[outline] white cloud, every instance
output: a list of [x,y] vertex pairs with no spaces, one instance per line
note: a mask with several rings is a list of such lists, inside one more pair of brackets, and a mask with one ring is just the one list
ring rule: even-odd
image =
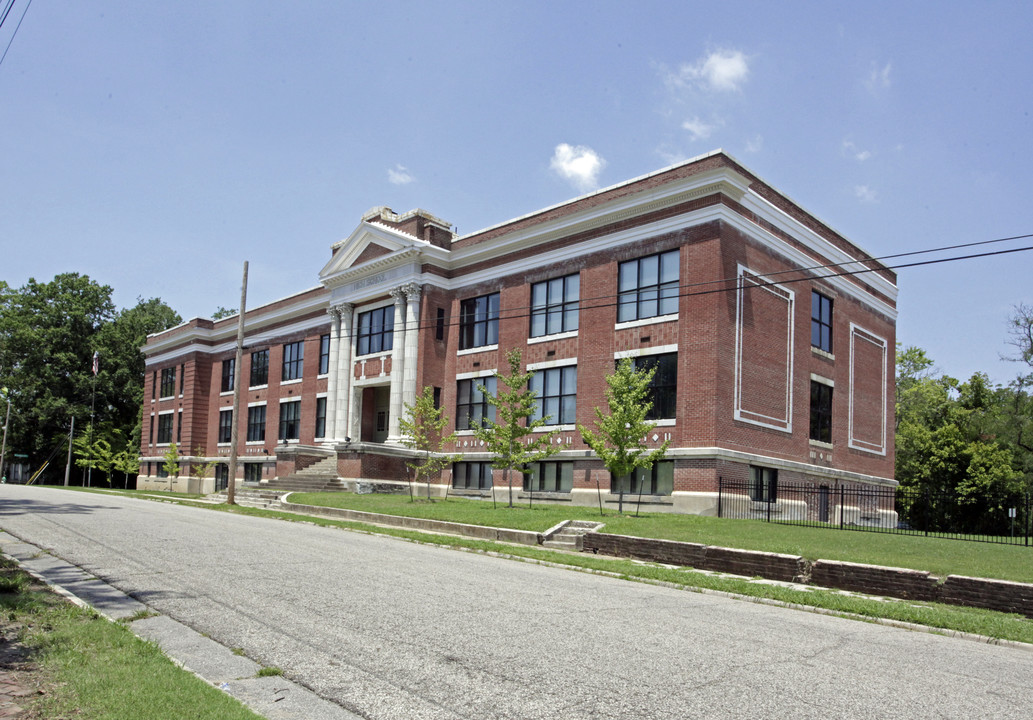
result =
[[746,142],[745,150],[750,153],[756,153],[761,151],[763,147],[763,137],[758,134]]
[[731,91],[738,91],[749,75],[749,65],[747,57],[739,50],[716,50],[693,64],[682,64],[676,73],[669,74],[667,82],[676,86],[695,85],[709,90],[726,92]]
[[593,150],[585,146],[572,146],[564,142],[556,146],[550,165],[552,169],[565,179],[569,181],[580,191],[588,191],[594,189],[598,186],[598,176],[606,164],[605,160]]
[[711,123],[706,123],[698,117],[693,118],[682,122],[682,128],[688,131],[692,136],[692,140],[700,140],[708,138],[719,125]]
[[867,150],[862,150],[856,146],[854,142],[850,140],[844,140],[842,147],[845,154],[851,157],[859,162],[863,162],[871,157],[872,153]]
[[890,73],[891,75],[892,64],[888,61],[881,69],[873,63],[871,71],[865,82],[866,86],[872,93],[884,88],[888,88],[891,84]]
[[867,185],[859,185],[854,187],[854,193],[857,198],[863,202],[870,203],[875,202],[877,198],[877,194],[876,191]]
[[390,183],[396,185],[403,185],[411,183],[415,181],[415,179],[410,173],[407,168],[399,164],[398,164],[393,168],[388,169],[388,178]]

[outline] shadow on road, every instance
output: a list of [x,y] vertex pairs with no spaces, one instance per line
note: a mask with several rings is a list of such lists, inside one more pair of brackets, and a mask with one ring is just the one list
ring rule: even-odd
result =
[[0,498],[0,516],[32,514],[88,514],[100,510],[118,510],[123,509],[116,506],[92,506],[73,503],[48,503],[25,499],[20,500]]

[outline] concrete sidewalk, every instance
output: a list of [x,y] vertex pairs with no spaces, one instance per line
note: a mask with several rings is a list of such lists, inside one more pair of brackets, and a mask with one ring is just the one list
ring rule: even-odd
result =
[[[40,548],[0,530],[0,552],[17,561],[22,568],[76,604],[92,608],[111,621],[138,619],[127,622],[127,627],[140,638],[155,642],[162,651],[177,664],[234,697],[255,712],[271,720],[305,718],[309,720],[356,720],[358,716],[281,676],[257,677],[261,665],[232,651],[171,618],[152,614],[150,608],[75,566],[52,556]],[[23,711],[16,702],[36,692],[12,681],[0,672],[0,718],[18,718]]]

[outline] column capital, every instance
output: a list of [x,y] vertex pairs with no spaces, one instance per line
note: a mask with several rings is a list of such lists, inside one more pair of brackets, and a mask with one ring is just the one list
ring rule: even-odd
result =
[[393,288],[388,292],[394,300],[397,305],[403,301],[404,301],[406,293],[404,287],[399,287]]
[[412,302],[420,299],[422,294],[422,286],[414,281],[399,288],[405,295],[408,301]]

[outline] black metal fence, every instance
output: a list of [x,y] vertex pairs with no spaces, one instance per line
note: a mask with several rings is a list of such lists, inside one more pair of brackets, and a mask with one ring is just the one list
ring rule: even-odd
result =
[[966,495],[901,488],[777,483],[774,487],[720,479],[719,483],[718,517],[759,519],[786,524],[926,536],[1030,546],[1033,533],[1033,495],[1025,492],[999,496]]

